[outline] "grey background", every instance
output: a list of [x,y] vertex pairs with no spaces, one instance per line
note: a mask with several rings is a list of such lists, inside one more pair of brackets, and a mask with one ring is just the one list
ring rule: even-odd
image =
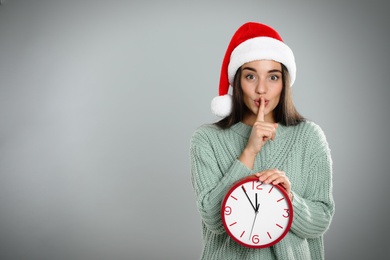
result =
[[216,120],[210,112],[210,101],[217,93],[220,67],[225,50],[234,31],[245,21],[262,21],[276,28],[295,53],[297,65],[297,80],[293,87],[294,100],[300,112],[320,125],[327,135],[334,161],[334,195],[336,202],[336,213],[331,226],[325,237],[327,259],[377,259],[386,255],[389,207],[388,196],[389,123],[388,46],[388,10],[383,1],[323,1],[319,2],[265,1],[52,1],[2,0],[0,11],[0,260],[38,259],[198,259],[201,248],[201,226],[190,181],[189,140],[196,127]]

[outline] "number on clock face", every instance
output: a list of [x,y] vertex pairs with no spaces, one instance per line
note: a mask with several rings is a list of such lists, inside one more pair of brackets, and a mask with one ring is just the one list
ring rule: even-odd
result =
[[268,247],[280,241],[287,233],[291,226],[293,214],[292,205],[287,194],[282,187],[269,184],[265,184],[258,181],[258,178],[246,178],[232,186],[226,195],[222,205],[222,220],[228,234],[237,242],[245,246],[255,248],[261,248]]

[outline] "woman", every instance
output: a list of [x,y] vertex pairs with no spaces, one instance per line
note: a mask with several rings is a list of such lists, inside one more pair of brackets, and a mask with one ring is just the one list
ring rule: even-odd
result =
[[[202,220],[203,236],[203,249],[201,259],[324,259],[324,251],[323,236],[329,227],[334,213],[334,202],[332,194],[332,162],[329,148],[324,133],[318,125],[305,119],[298,113],[293,105],[290,86],[295,82],[296,71],[294,55],[275,30],[264,24],[250,22],[241,26],[233,36],[227,49],[222,65],[218,97],[212,100],[212,111],[223,119],[213,125],[204,125],[197,129],[192,137],[190,150],[191,162],[191,178],[196,197],[197,205]],[[285,188],[292,201],[294,212],[294,218],[290,231],[281,241],[271,247],[260,249],[247,248],[237,243],[229,237],[224,228],[221,218],[221,203],[225,194],[232,184],[249,175],[255,175],[264,183],[280,184]],[[232,86],[232,96],[227,92]]]

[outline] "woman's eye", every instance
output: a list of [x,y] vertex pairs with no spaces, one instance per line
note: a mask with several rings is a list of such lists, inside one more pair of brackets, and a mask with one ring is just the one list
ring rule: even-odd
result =
[[250,80],[254,80],[255,78],[256,77],[252,74],[248,74],[246,77],[246,79]]
[[279,79],[279,76],[275,75],[271,75],[270,79],[273,81],[275,81]]

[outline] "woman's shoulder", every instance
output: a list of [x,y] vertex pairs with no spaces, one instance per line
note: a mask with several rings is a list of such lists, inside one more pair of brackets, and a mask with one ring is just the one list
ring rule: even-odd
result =
[[217,125],[213,123],[206,123],[208,124],[204,124],[197,127],[193,133],[192,137],[205,138],[224,138],[221,136],[223,136],[228,132],[230,132],[230,129],[223,129],[221,128]]
[[308,130],[311,131],[313,135],[318,137],[322,139],[325,139],[325,134],[323,130],[320,125],[312,121],[308,121],[306,122]]
[[196,128],[192,135],[191,140],[192,143],[198,141],[207,140],[211,138],[221,131],[221,129],[217,126],[214,124],[204,124]]
[[323,149],[323,148],[327,149],[328,145],[328,142],[325,134],[323,130],[320,126],[320,125],[312,121],[308,120],[307,120],[303,122],[302,122],[296,126],[296,130],[299,136],[299,139],[306,144],[307,148],[311,147],[314,149]]
[[194,130],[193,136],[203,135],[207,135],[214,134],[222,130],[217,126],[214,124],[204,124],[199,126]]
[[319,125],[313,121],[307,120],[304,121],[293,127],[295,131],[305,135],[314,136],[323,136],[324,134],[324,132],[320,126],[321,125]]

